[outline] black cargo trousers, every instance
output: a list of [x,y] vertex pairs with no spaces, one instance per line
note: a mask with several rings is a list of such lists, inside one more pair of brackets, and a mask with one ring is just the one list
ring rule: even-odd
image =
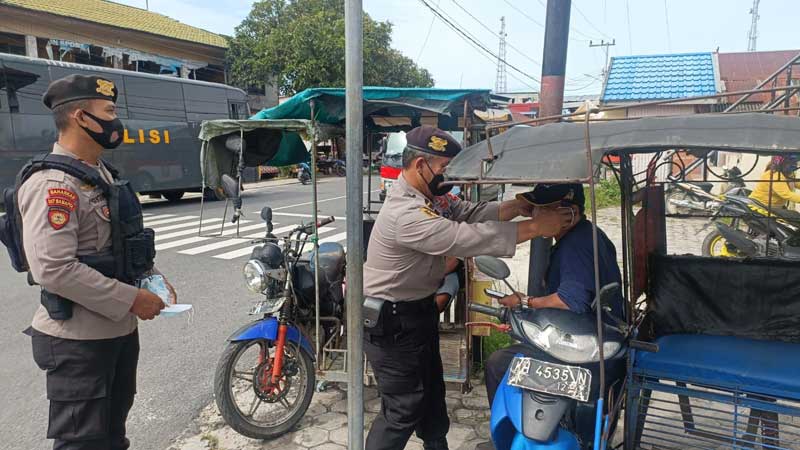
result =
[[46,372],[47,397],[50,402],[47,438],[54,439],[53,450],[124,450],[131,447],[126,435],[126,420],[133,403],[136,390],[136,374],[140,347],[139,343],[138,330],[128,335],[116,338],[96,340],[72,340],[50,336],[30,328],[25,332],[31,336],[33,357],[37,365]]
[[381,399],[381,411],[373,422],[366,441],[365,450],[402,450],[414,431],[423,442],[426,450],[447,450],[446,436],[449,429],[449,420],[445,400],[445,388],[439,344],[438,323],[439,315],[432,296],[421,300],[410,302],[384,302],[381,323],[374,329],[365,329],[364,342],[365,353],[376,378]]

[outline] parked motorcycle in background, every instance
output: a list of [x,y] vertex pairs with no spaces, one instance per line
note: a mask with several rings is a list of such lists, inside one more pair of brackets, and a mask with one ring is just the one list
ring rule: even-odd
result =
[[[267,206],[260,213],[266,225],[266,237],[252,242],[261,244],[253,249],[249,260],[244,267],[244,280],[248,289],[259,297],[249,314],[260,317],[243,326],[232,334],[216,368],[214,386],[216,403],[225,422],[241,435],[256,439],[271,439],[282,435],[291,430],[302,418],[310,404],[315,389],[315,351],[307,336],[314,336],[316,303],[313,248],[306,247],[314,230],[313,224],[301,224],[279,239],[273,235],[272,212]],[[339,243],[324,243],[319,245],[320,343],[326,343],[340,336],[342,328],[344,297],[345,250]],[[332,216],[319,221],[317,226],[321,227],[334,221]]]
[[747,196],[751,192],[746,186],[741,171],[736,167],[724,170],[722,177],[726,182],[721,185],[721,195],[716,195],[711,192],[715,184],[708,182],[678,182],[667,184],[665,188],[666,202],[666,210],[668,214],[675,215],[703,215],[708,216],[718,209],[725,195]]

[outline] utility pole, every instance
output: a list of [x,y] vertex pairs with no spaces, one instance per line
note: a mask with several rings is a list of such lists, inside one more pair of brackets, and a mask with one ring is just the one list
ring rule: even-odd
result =
[[348,256],[349,263],[346,268],[347,290],[346,294],[347,346],[347,396],[348,446],[349,450],[364,450],[363,378],[364,368],[363,337],[363,316],[361,306],[363,302],[363,263],[364,259],[363,230],[363,179],[362,166],[364,133],[363,102],[363,17],[362,0],[345,0],[345,9],[346,133],[346,173],[346,190],[347,194],[346,209],[346,224]]
[[607,42],[603,40],[598,44],[590,40],[590,45],[589,43],[590,48],[597,47],[604,47],[605,57],[603,70],[602,73],[605,80],[609,67],[609,46],[615,46],[615,39],[613,39],[612,42]]
[[748,51],[752,52],[756,51],[756,45],[758,33],[757,32],[757,27],[758,21],[760,17],[758,11],[760,0],[754,0],[753,5],[750,11],[752,17],[750,29],[748,33]]
[[[562,114],[569,31],[571,0],[548,0],[547,5],[545,34],[540,95],[539,117],[553,116]],[[531,241],[531,245],[529,261],[528,295],[540,296],[544,294],[544,280],[547,269],[552,239],[548,238],[538,238]]]
[[506,62],[506,37],[507,35],[505,31],[505,18],[504,15],[501,19],[501,26],[499,36],[500,40],[499,47],[496,78],[495,93],[500,93],[507,92],[507,76],[505,60]]

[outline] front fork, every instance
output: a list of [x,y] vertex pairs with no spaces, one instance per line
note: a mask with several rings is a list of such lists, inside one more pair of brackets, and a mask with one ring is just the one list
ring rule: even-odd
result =
[[273,386],[277,386],[281,377],[283,360],[284,350],[286,342],[286,336],[288,327],[285,321],[282,317],[279,324],[275,349],[276,352],[272,369],[271,383]]

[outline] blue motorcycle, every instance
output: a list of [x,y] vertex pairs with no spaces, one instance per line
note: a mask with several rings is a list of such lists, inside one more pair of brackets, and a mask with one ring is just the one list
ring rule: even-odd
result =
[[[614,324],[603,325],[603,360],[601,362],[597,326],[594,314],[578,314],[559,309],[498,308],[472,303],[470,310],[497,318],[511,337],[528,347],[525,354],[516,354],[497,389],[491,409],[490,427],[493,444],[497,450],[530,450],[539,449],[578,450],[590,448],[605,449],[605,439],[613,434],[616,418],[608,414],[603,401],[611,390],[618,397],[625,371],[625,325],[618,318],[610,318]],[[481,272],[495,279],[504,280],[511,274],[504,262],[493,257],[481,256],[474,259]],[[594,303],[602,308],[620,286],[615,283],[602,288]],[[605,383],[604,395],[600,396],[599,370],[605,364]],[[487,290],[487,295],[496,296],[500,294]]]
[[[279,239],[273,235],[272,210],[265,207],[260,214],[267,227],[267,237],[253,241],[262,245],[256,246],[244,268],[245,282],[249,290],[260,296],[249,314],[261,317],[243,326],[228,338],[229,342],[218,363],[214,383],[216,403],[225,422],[241,435],[256,439],[271,439],[289,432],[303,417],[313,396],[315,384],[315,352],[308,338],[315,328],[315,311],[319,308],[321,326],[320,333],[323,343],[336,338],[343,320],[345,257],[344,247],[337,243],[324,243],[319,246],[319,273],[315,274],[313,252],[307,252],[306,246],[313,231],[313,224],[301,224]],[[317,226],[321,227],[335,221],[332,216],[319,221]],[[315,279],[318,275],[320,303],[316,302]]]

